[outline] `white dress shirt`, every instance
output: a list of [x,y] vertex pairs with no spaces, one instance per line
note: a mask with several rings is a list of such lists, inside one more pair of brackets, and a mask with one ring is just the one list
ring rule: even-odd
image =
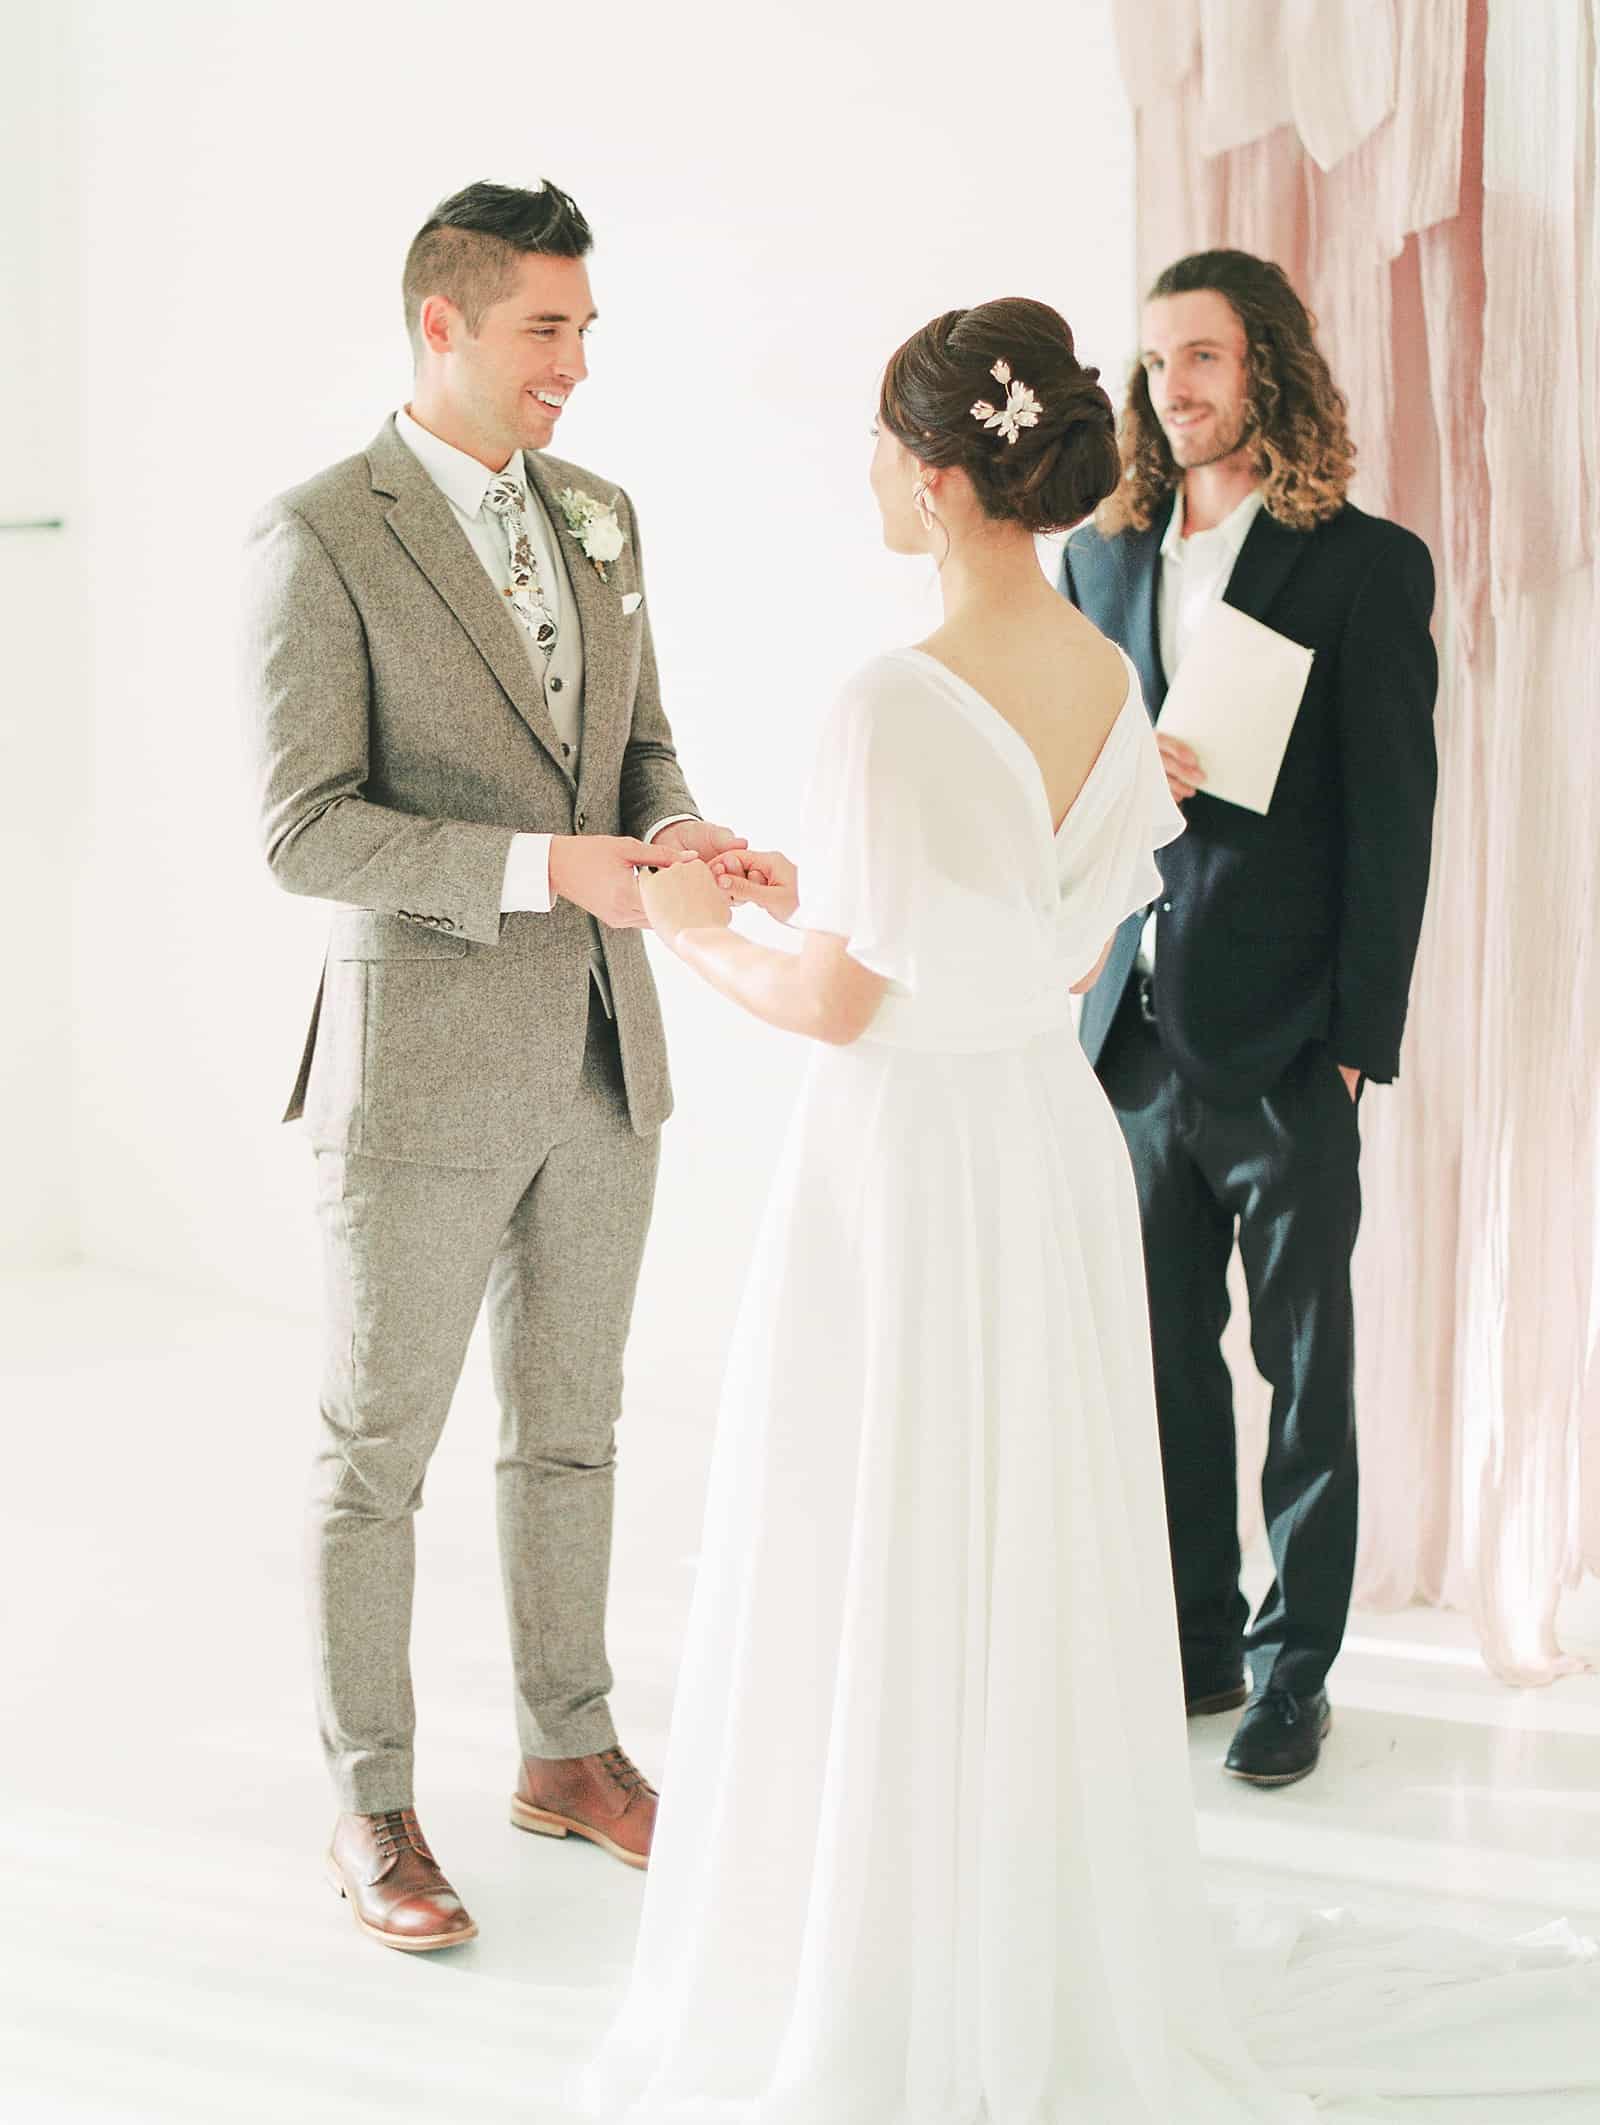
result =
[[1161,571],[1158,587],[1158,632],[1163,669],[1169,687],[1202,618],[1223,597],[1243,543],[1264,502],[1260,487],[1253,488],[1218,526],[1185,534],[1185,499],[1182,487],[1178,489],[1160,549]]
[[[1263,504],[1262,490],[1256,486],[1217,526],[1184,534],[1185,494],[1179,486],[1160,548],[1161,569],[1157,587],[1158,639],[1163,670],[1169,687],[1203,617],[1222,599],[1246,537]],[[1148,972],[1155,964],[1156,917],[1153,910],[1141,933],[1139,962]]]
[[[483,505],[490,482],[508,475],[523,489],[524,512],[546,606],[558,628],[578,624],[575,612],[563,611],[562,575],[554,554],[554,535],[537,491],[528,479],[523,453],[515,451],[501,473],[494,473],[477,459],[432,434],[404,406],[395,413],[397,432],[443,495],[497,592],[511,589],[510,559],[503,522]],[[508,851],[501,898],[501,912],[549,912],[554,902],[549,873],[550,833],[516,833]],[[571,750],[574,772],[581,752],[582,718],[580,701],[572,692],[544,698],[559,737]],[[514,623],[542,689],[544,665],[536,645],[520,623]],[[693,815],[672,815],[653,824],[642,839],[650,841],[667,827]]]

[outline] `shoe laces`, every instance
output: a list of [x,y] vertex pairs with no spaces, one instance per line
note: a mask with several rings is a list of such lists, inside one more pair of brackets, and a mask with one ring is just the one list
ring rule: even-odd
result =
[[381,1812],[371,1817],[374,1838],[381,1858],[387,1862],[408,1849],[429,1865],[438,1865],[421,1830],[414,1807]]
[[658,1798],[656,1791],[619,1746],[600,1752],[599,1760],[606,1773],[630,1799],[637,1797]]
[[1285,1727],[1292,1728],[1301,1722],[1305,1715],[1305,1702],[1284,1686],[1269,1684],[1261,1694],[1260,1702],[1265,1706],[1270,1706]]

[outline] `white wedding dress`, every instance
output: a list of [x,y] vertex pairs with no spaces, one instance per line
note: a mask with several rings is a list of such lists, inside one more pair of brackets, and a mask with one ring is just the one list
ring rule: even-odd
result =
[[[838,933],[891,987],[865,1038],[814,1054],[753,1260],[726,1377],[704,1535],[633,1979],[617,2023],[580,2084],[584,2108],[614,2125],[1293,2125],[1314,2115],[1305,2094],[1454,2088],[1458,2034],[1499,2002],[1516,1957],[1420,1967],[1414,1938],[1381,1952],[1335,1925],[1275,1939],[1242,1967],[1254,1996],[1227,2004],[1195,1844],[1135,1192],[1121,1132],[1071,1028],[1068,995],[1120,921],[1160,890],[1152,852],[1181,831],[1130,664],[1130,695],[1067,818],[1054,830],[1034,755],[989,703],[924,652],[877,658],[849,685],[826,728],[800,852],[801,926]],[[1580,2050],[1583,1972],[1558,1955],[1546,2006],[1564,2074]],[[1462,2114],[1334,2106],[1337,2118]],[[1392,2014],[1415,1994],[1398,2045]],[[1544,2116],[1519,2102],[1503,2125]],[[1586,2040],[1600,2086],[1600,2032]]]

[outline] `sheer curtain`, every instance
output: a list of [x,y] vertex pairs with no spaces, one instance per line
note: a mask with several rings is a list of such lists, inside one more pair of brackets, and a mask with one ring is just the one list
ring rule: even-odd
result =
[[[1363,1102],[1365,1221],[1355,1263],[1363,1507],[1357,1603],[1386,1608],[1418,1598],[1466,1608],[1490,1668],[1509,1681],[1540,1684],[1572,1668],[1554,1626],[1561,1592],[1600,1564],[1600,667],[1600,478],[1596,152],[1600,107],[1595,0],[1253,0],[1117,0],[1119,50],[1137,122],[1141,285],[1183,252],[1225,243],[1277,258],[1312,305],[1360,447],[1355,500],[1420,532],[1439,566],[1440,781],[1434,870],[1400,1081]],[[1254,1494],[1266,1401],[1248,1360],[1241,1286],[1228,1345],[1239,1391],[1243,1493]]]

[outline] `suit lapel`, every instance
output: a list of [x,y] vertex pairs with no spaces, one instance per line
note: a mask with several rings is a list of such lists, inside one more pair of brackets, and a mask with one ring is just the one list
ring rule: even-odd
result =
[[542,690],[513,618],[506,610],[444,497],[399,437],[391,421],[368,452],[375,491],[394,497],[386,520],[411,557],[440,594],[497,679],[516,710],[559,768],[562,764],[560,741],[544,703]]
[[1125,550],[1129,571],[1128,594],[1128,651],[1139,673],[1148,712],[1153,723],[1158,716],[1169,684],[1161,660],[1157,602],[1161,538],[1165,526],[1157,522]]
[[1224,601],[1266,625],[1266,615],[1290,572],[1309,546],[1311,535],[1282,525],[1264,510],[1258,512],[1241,548],[1224,593]]

